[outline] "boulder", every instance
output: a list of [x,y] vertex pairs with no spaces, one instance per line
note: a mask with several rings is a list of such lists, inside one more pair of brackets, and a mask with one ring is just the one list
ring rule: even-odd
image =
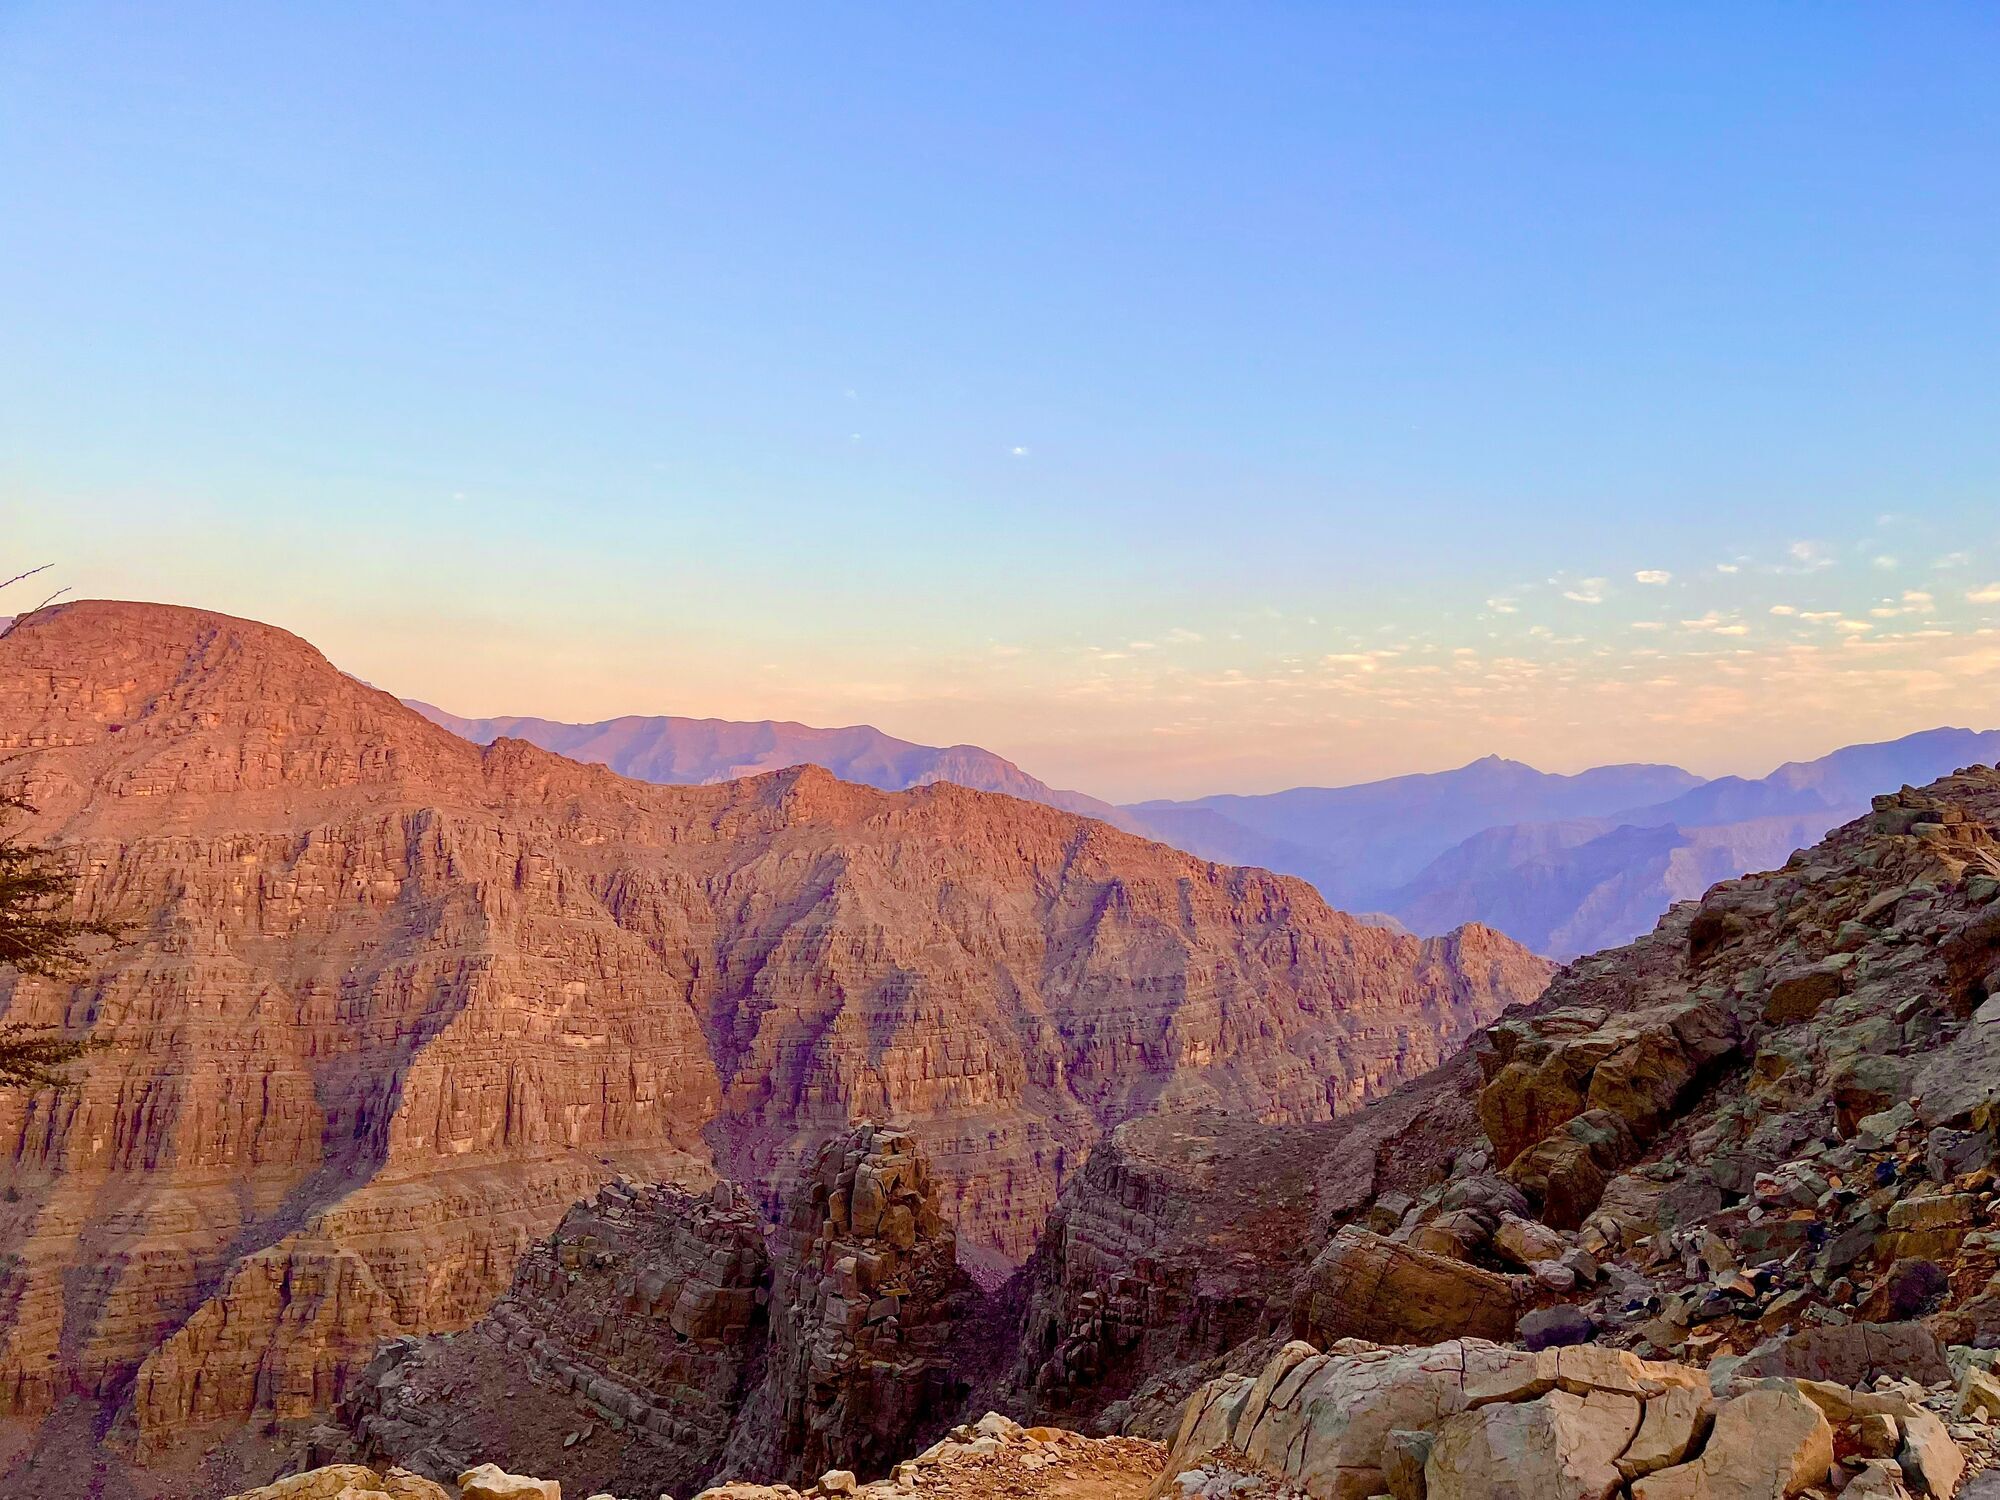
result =
[[1590,1317],[1572,1304],[1559,1304],[1554,1306],[1536,1309],[1524,1315],[1518,1325],[1519,1336],[1530,1351],[1587,1343],[1596,1334],[1596,1326]]
[[1942,1420],[1930,1412],[1917,1407],[1902,1420],[1903,1444],[1899,1456],[1905,1479],[1912,1489],[1938,1500],[1953,1500],[1965,1471],[1965,1459]]
[[486,1463],[458,1474],[457,1481],[461,1500],[562,1500],[560,1485],[554,1481],[547,1481],[506,1473],[493,1463]]
[[1292,1311],[1294,1336],[1322,1346],[1343,1338],[1361,1338],[1383,1343],[1422,1344],[1458,1337],[1506,1340],[1514,1334],[1519,1301],[1514,1282],[1507,1277],[1449,1257],[1429,1253],[1351,1226],[1337,1233],[1303,1277]]
[[1413,1434],[1432,1434],[1443,1419],[1468,1408],[1468,1390],[1483,1385],[1510,1386],[1509,1370],[1534,1368],[1536,1357],[1483,1340],[1460,1339],[1425,1348],[1379,1348],[1356,1342],[1325,1354],[1302,1342],[1286,1344],[1257,1377],[1229,1376],[1210,1382],[1187,1401],[1164,1471],[1168,1477],[1197,1467],[1210,1455],[1227,1448],[1315,1500],[1365,1500],[1388,1490],[1392,1472],[1407,1489],[1424,1465],[1413,1458],[1421,1444]]
[[1512,1213],[1503,1213],[1491,1237],[1491,1248],[1501,1258],[1524,1270],[1541,1262],[1561,1259],[1567,1247],[1561,1235],[1544,1224]]
[[1713,1427],[1699,1458],[1643,1476],[1631,1485],[1632,1500],[1779,1500],[1825,1482],[1834,1460],[1833,1431],[1820,1409],[1792,1386],[1776,1383],[1748,1391],[1725,1403],[1716,1414]]
[[1638,1148],[1630,1128],[1623,1118],[1608,1109],[1592,1109],[1576,1116],[1516,1156],[1505,1173],[1539,1205],[1545,1221],[1560,1229],[1578,1229],[1600,1200],[1615,1171],[1637,1156]]
[[1927,1385],[1952,1378],[1942,1343],[1930,1329],[1918,1322],[1856,1323],[1814,1328],[1770,1340],[1746,1354],[1732,1372],[1737,1381],[1780,1376],[1830,1382],[1852,1388],[1870,1386],[1880,1376],[1914,1380]]
[[1620,1474],[1628,1483],[1684,1462],[1706,1436],[1713,1417],[1713,1403],[1706,1392],[1693,1388],[1673,1388],[1646,1401],[1639,1429],[1631,1444],[1615,1462]]
[[344,1464],[320,1468],[278,1480],[271,1484],[232,1496],[229,1500],[452,1500],[447,1491],[435,1482],[397,1467],[382,1473],[360,1465]]
[[1515,1404],[1492,1404],[1452,1416],[1441,1425],[1424,1468],[1426,1500],[1484,1500],[1491,1495],[1512,1493],[1541,1500],[1610,1500],[1622,1481],[1615,1463],[1640,1428],[1642,1404],[1632,1397],[1598,1390],[1581,1396],[1555,1390],[1534,1400]]

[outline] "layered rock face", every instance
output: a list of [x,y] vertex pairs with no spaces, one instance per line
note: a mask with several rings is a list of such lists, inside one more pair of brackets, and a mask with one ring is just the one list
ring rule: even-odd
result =
[[862,1126],[850,1137],[827,1142],[801,1185],[782,1230],[768,1371],[763,1389],[734,1431],[725,1458],[732,1471],[799,1479],[836,1467],[878,1473],[912,1449],[919,1437],[949,1426],[969,1388],[952,1347],[982,1293],[958,1263],[954,1232],[942,1218],[928,1163],[906,1133]]
[[481,1453],[504,1452],[563,1482],[670,1492],[695,1488],[716,1470],[728,1434],[763,1371],[771,1275],[760,1217],[725,1183],[698,1198],[672,1187],[616,1183],[567,1214],[554,1233],[522,1257],[508,1293],[473,1327],[455,1337],[396,1340],[371,1362],[347,1398],[344,1415],[364,1457],[387,1456],[422,1474],[442,1480],[471,1467]]
[[767,1240],[765,1224],[726,1182],[699,1198],[669,1187],[615,1183],[567,1215],[555,1234],[523,1256],[510,1291],[467,1332],[392,1342],[367,1368],[341,1412],[361,1459],[386,1460],[443,1481],[490,1452],[577,1489],[685,1493],[728,1473],[801,1480],[833,1467],[877,1475],[951,1426],[965,1399],[983,1293],[960,1266],[930,1167],[910,1134],[865,1124],[823,1146]]
[[1301,882],[1207,864],[1055,810],[941,785],[888,796],[807,769],[705,788],[644,787],[507,740],[476,748],[343,674],[284,632],[221,616],[156,606],[77,604],[38,615],[0,641],[0,739],[7,783],[41,809],[31,833],[71,852],[86,914],[125,923],[129,939],[82,985],[2,979],[6,1019],[56,1023],[107,1042],[74,1092],[0,1098],[11,1195],[0,1207],[0,1405],[32,1416],[72,1391],[131,1400],[143,1432],[258,1410],[291,1417],[329,1406],[382,1338],[465,1325],[497,1297],[523,1249],[618,1173],[704,1190],[719,1171],[775,1205],[823,1140],[860,1117],[901,1120],[928,1151],[965,1257],[997,1272],[1027,1252],[1063,1180],[1102,1132],[1135,1115],[1213,1105],[1269,1122],[1323,1120],[1437,1061],[1473,1027],[1541,988],[1546,966],[1481,928],[1421,944],[1331,913]]

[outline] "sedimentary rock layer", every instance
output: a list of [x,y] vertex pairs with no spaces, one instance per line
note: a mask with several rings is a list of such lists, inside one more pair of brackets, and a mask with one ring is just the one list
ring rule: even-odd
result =
[[508,740],[474,747],[343,673],[284,631],[195,610],[93,602],[37,614],[0,643],[0,781],[40,809],[31,829],[74,861],[83,913],[124,923],[127,939],[78,985],[0,978],[6,1019],[57,1024],[106,1042],[73,1091],[0,1097],[8,1188],[0,1213],[0,1408],[33,1415],[75,1390],[133,1402],[145,1432],[259,1409],[291,1417],[329,1404],[382,1337],[466,1324],[505,1287],[520,1250],[617,1172],[704,1189],[719,1169],[770,1207],[823,1139],[861,1117],[902,1122],[927,1149],[965,1257],[997,1270],[1025,1255],[1063,1179],[1105,1129],[1144,1113],[1213,1104],[1271,1122],[1323,1120],[1437,1060],[1474,1027],[1542,987],[1547,966],[1484,928],[1421,944],[1331,912],[1303,882],[1206,863],[1064,812],[942,784],[891,796],[806,768],[705,788],[646,787]]

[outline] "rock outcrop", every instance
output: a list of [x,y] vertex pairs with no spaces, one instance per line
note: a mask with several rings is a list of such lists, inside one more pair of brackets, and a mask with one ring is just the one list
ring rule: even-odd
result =
[[75,604],[41,612],[0,640],[0,733],[5,785],[41,810],[30,832],[63,847],[79,875],[83,913],[124,924],[128,939],[82,984],[0,978],[5,1019],[56,1024],[105,1042],[74,1091],[0,1097],[11,1192],[0,1210],[0,1409],[32,1419],[74,1393],[128,1406],[144,1438],[253,1411],[298,1418],[338,1401],[382,1339],[468,1325],[507,1287],[517,1258],[576,1202],[619,1175],[703,1191],[719,1173],[773,1207],[824,1140],[859,1118],[898,1120],[926,1147],[966,1258],[994,1278],[1027,1253],[1063,1182],[1103,1132],[1136,1115],[1213,1105],[1269,1122],[1325,1120],[1439,1061],[1472,1028],[1542,988],[1547,966],[1483,929],[1421,944],[1332,912],[1301,882],[1206,863],[1053,809],[940,784],[890,796],[807,769],[698,789],[642,786],[505,739],[476,748],[344,674],[285,632],[214,614],[147,605]]
[[[1362,1500],[1385,1493],[1399,1500],[1462,1500],[1499,1495],[1531,1500],[1695,1500],[1775,1500],[1843,1491],[1860,1482],[1883,1495],[1925,1494],[1952,1500],[1967,1462],[1930,1405],[1940,1399],[1914,1385],[1874,1393],[1823,1382],[1768,1379],[1718,1391],[1708,1370],[1590,1346],[1530,1353],[1472,1339],[1426,1347],[1384,1347],[1349,1340],[1323,1353],[1302,1341],[1285,1345],[1260,1372],[1212,1381],[1189,1400],[1156,1494],[1186,1497],[1275,1490],[1325,1500]],[[1996,1446],[1978,1437],[1975,1457],[1991,1465]]]
[[476,1454],[499,1452],[584,1494],[596,1488],[685,1493],[705,1482],[720,1464],[723,1444],[764,1371],[771,1273],[760,1217],[725,1183],[698,1197],[667,1186],[609,1184],[521,1258],[509,1292],[470,1329],[455,1336],[396,1340],[369,1364],[348,1396],[344,1414],[364,1458],[385,1457],[438,1480],[470,1468]]
[[926,1437],[951,1425],[969,1388],[951,1346],[980,1292],[957,1261],[954,1231],[944,1222],[928,1164],[908,1134],[867,1126],[822,1147],[785,1220],[775,1285],[771,1347],[764,1390],[734,1431],[726,1457],[731,1469],[798,1479],[835,1467],[879,1474]]

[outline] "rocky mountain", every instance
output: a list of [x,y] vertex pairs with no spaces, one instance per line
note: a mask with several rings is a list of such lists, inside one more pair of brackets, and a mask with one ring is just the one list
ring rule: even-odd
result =
[[[1868,813],[1769,873],[1720,883],[1632,945],[1578,962],[1436,1069],[1336,1120],[1262,1123],[1227,1110],[1135,1117],[1109,1134],[1067,1183],[1034,1256],[1009,1285],[981,1294],[947,1275],[911,1139],[864,1130],[826,1151],[771,1243],[799,1269],[772,1309],[796,1308],[794,1357],[771,1359],[761,1385],[785,1411],[802,1373],[811,1415],[763,1461],[727,1456],[698,1500],[915,1500],[918,1496],[1107,1500],[1161,1500],[1484,1500],[1993,1500],[2000,1479],[2000,770],[1975,766],[1926,787],[1878,795]],[[564,1264],[599,1267],[596,1317],[540,1315],[412,1367],[537,1391],[572,1431],[645,1415],[572,1361],[571,1348],[618,1350],[620,1309],[710,1307],[714,1276],[688,1296],[685,1251],[652,1257],[648,1230],[605,1235],[574,1214],[549,1249]],[[356,1404],[373,1463],[393,1464],[403,1382],[392,1354]],[[370,1468],[312,1473],[254,1500],[285,1500],[354,1472],[385,1494],[449,1497],[421,1474]],[[450,1476],[463,1500],[550,1494],[481,1464]],[[588,1458],[539,1450],[520,1466],[568,1464],[593,1484]],[[412,1463],[447,1458],[417,1421]],[[998,1347],[1012,1372],[988,1384],[981,1363]],[[416,1392],[415,1409],[452,1399],[436,1382]],[[869,1398],[899,1368],[898,1399]],[[630,1452],[629,1421],[605,1451]],[[507,1363],[522,1351],[552,1376]]]
[[244,620],[161,606],[77,602],[36,615],[0,641],[0,778],[40,809],[28,832],[67,851],[85,914],[121,924],[125,940],[80,984],[0,976],[0,1015],[101,1041],[73,1090],[0,1095],[0,1407],[15,1423],[62,1420],[79,1396],[114,1415],[144,1455],[192,1426],[258,1413],[285,1422],[328,1411],[386,1338],[466,1326],[508,1288],[524,1250],[619,1175],[702,1194],[723,1176],[768,1215],[807,1177],[823,1143],[863,1118],[895,1122],[921,1151],[966,1268],[992,1281],[1028,1254],[1058,1193],[1103,1133],[1134,1117],[1216,1106],[1255,1120],[1323,1122],[1436,1063],[1473,1028],[1541,990],[1548,966],[1488,929],[1418,942],[1335,913],[1303,882],[1209,863],[1057,809],[940,782],[889,794],[806,768],[707,786],[647,786],[508,738],[478,747],[342,673],[295,636]]
[[708,784],[807,765],[822,766],[843,780],[894,792],[941,781],[1038,802],[1135,830],[1136,822],[1116,806],[1077,792],[1054,789],[997,754],[972,745],[933,747],[898,739],[868,725],[822,729],[788,721],[736,721],[665,716],[629,716],[584,725],[527,717],[464,718],[412,698],[405,704],[441,726],[482,746],[502,737],[522,740],[578,761],[606,766],[626,777],[666,785]]
[[667,784],[706,783],[802,764],[823,765],[844,779],[893,790],[944,780],[1019,797],[1095,817],[1211,860],[1300,876],[1317,886],[1330,903],[1399,930],[1435,935],[1469,922],[1494,927],[1535,951],[1562,959],[1631,941],[1675,902],[1695,898],[1716,881],[1774,866],[1862,812],[1879,788],[1928,782],[1959,765],[2000,757],[2000,733],[1943,728],[1784,765],[1763,778],[1724,777],[1710,782],[1672,766],[1619,764],[1564,777],[1492,755],[1452,771],[1405,776],[1352,786],[1113,805],[1080,793],[1055,790],[993,753],[970,746],[925,748],[869,728],[817,729],[795,724],[647,717],[575,725],[530,718],[463,719],[410,699],[426,717],[480,744],[508,735],[641,779]]
[[1440,855],[1400,890],[1374,894],[1379,905],[1418,933],[1477,919],[1504,930],[1537,951],[1564,958],[1629,941],[1647,929],[1674,902],[1692,899],[1720,880],[1782,864],[1791,854],[1865,811],[1879,788],[1928,782],[1960,765],[2000,758],[2000,733],[1942,728],[1883,743],[1848,747],[1814,761],[1790,763],[1759,780],[1727,777],[1696,786],[1669,800],[1592,819],[1512,823],[1486,830]]
[[[1500,825],[1608,816],[1622,809],[1664,800],[1701,785],[1700,778],[1674,767],[1647,765],[1608,766],[1569,776],[1547,774],[1519,762],[1489,756],[1452,771],[1411,775],[1337,788],[1305,787],[1261,795],[1218,795],[1187,802],[1142,801],[1127,809],[1154,827],[1185,830],[1196,853],[1213,838],[1247,836],[1278,848],[1301,850],[1309,868],[1292,869],[1287,854],[1274,867],[1310,878],[1332,900],[1351,909],[1385,907],[1382,899],[1416,876],[1433,858],[1466,839]],[[1244,832],[1224,836],[1218,823]]]

